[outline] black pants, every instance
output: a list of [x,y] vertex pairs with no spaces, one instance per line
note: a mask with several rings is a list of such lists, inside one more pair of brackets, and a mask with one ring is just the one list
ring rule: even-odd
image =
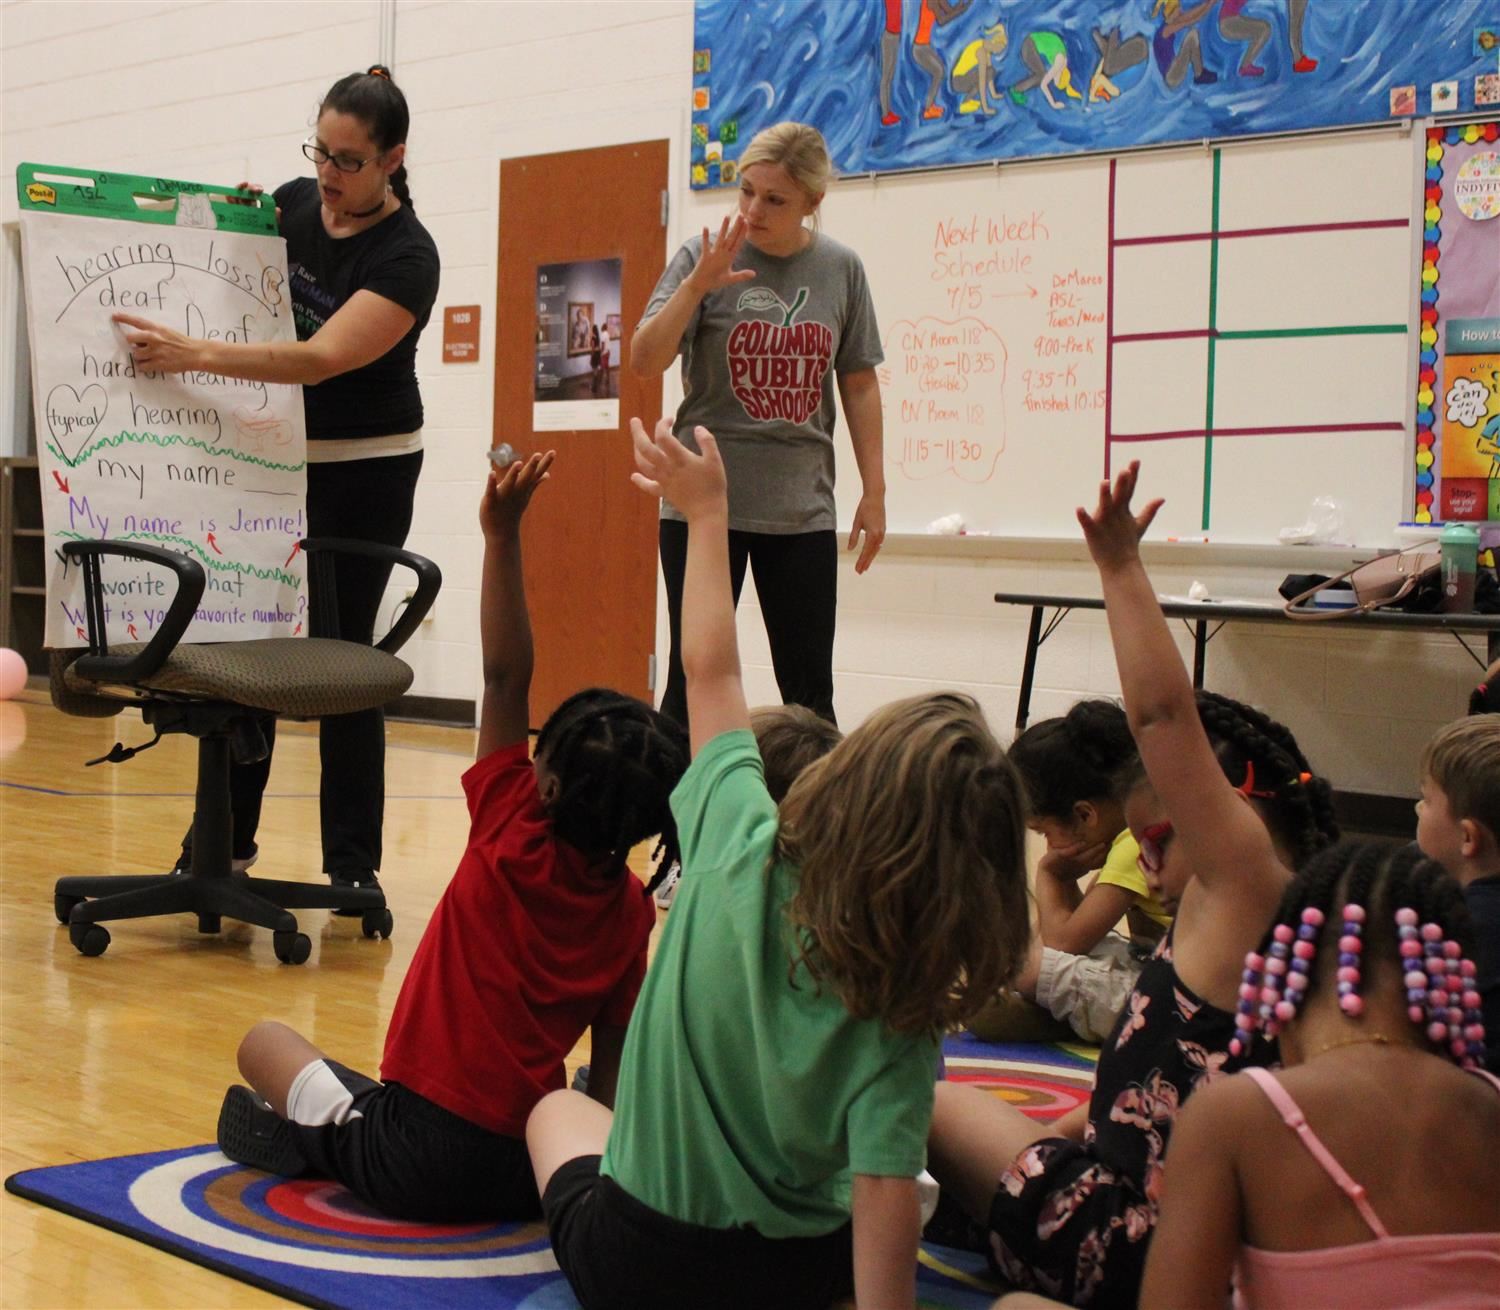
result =
[[[838,543],[834,530],[785,535],[729,531],[731,585],[737,606],[748,563],[753,573],[771,653],[774,672],[783,703],[804,706],[834,723],[832,664],[836,614]],[[688,533],[686,523],[663,519],[659,526],[659,547],[669,607],[670,649],[667,680],[659,709],[686,727],[688,721],[685,682],[681,661],[681,613]]]
[[554,1172],[541,1201],[557,1262],[584,1310],[807,1310],[824,1310],[853,1291],[852,1226],[847,1223],[830,1233],[809,1237],[772,1239],[751,1228],[713,1229],[675,1219],[644,1205],[611,1178],[599,1175],[600,1156],[585,1156],[565,1163]]
[[[385,739],[383,710],[375,709],[321,719],[319,736],[321,766],[320,809],[324,873],[367,874],[380,868],[382,857]],[[355,461],[308,464],[307,508],[310,537],[344,537],[398,546],[404,545],[412,519],[415,489],[424,456],[421,450],[405,455]],[[391,567],[373,560],[338,556],[335,566],[340,639],[371,643]],[[230,767],[234,858],[246,859],[254,854],[262,800],[271,765],[270,754],[263,762]],[[275,719],[267,718],[262,725],[270,748],[274,746]]]

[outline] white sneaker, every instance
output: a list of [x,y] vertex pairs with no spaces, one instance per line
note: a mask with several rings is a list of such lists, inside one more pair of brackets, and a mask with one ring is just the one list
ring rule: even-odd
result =
[[663,909],[669,909],[675,896],[681,877],[681,863],[674,860],[664,879],[654,894],[654,899],[657,905]]

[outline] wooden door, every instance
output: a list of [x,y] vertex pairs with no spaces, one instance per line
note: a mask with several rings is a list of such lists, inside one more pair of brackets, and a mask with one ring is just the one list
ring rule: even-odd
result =
[[[587,685],[604,685],[651,701],[649,676],[655,645],[657,580],[656,543],[657,504],[631,486],[630,416],[654,423],[661,413],[662,380],[636,378],[625,365],[632,332],[665,265],[664,198],[667,186],[668,142],[660,141],[504,160],[501,169],[493,446],[507,441],[520,452],[555,448],[557,457],[548,485],[533,500],[524,528],[525,577],[536,650],[536,668],[531,691],[531,724],[537,728],[564,698]],[[619,427],[616,431],[533,431],[539,265],[609,258],[622,260]]]

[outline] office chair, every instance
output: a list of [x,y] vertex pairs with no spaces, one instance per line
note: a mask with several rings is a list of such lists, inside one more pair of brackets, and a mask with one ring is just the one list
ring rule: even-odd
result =
[[[359,911],[365,937],[389,937],[394,923],[381,890],[257,878],[233,871],[229,764],[261,761],[269,752],[261,724],[269,716],[318,718],[383,706],[407,691],[414,674],[395,654],[427,613],[442,583],[438,566],[419,555],[375,543],[329,538],[304,540],[313,595],[308,636],[180,645],[207,585],[203,565],[186,555],[139,542],[68,541],[61,553],[82,566],[88,647],[50,652],[52,701],[66,713],[104,718],[134,705],[158,735],[144,747],[116,746],[98,762],[122,762],[168,733],[185,733],[199,740],[190,868],[166,874],[61,877],[54,886],[54,911],[82,955],[102,955],[111,940],[103,921],[182,913],[197,914],[199,932],[218,933],[222,916],[272,929],[275,954],[285,964],[305,963],[312,945],[289,910],[311,908]],[[405,566],[417,575],[417,590],[392,629],[374,646],[338,639],[334,555],[355,555]],[[176,589],[161,625],[149,641],[108,647],[100,562],[109,555],[161,564],[175,575]]]

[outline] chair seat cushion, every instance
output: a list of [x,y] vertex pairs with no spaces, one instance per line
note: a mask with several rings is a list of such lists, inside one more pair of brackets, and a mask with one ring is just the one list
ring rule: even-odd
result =
[[[414,678],[411,669],[401,659],[360,643],[314,638],[274,638],[261,640],[177,646],[160,670],[130,687],[80,677],[74,665],[64,675],[68,690],[88,694],[113,694],[139,700],[141,691],[170,693],[200,699],[231,702],[293,717],[321,717],[353,712],[386,704],[405,693]],[[143,644],[126,644],[110,648],[110,655],[130,656],[143,649]]]

